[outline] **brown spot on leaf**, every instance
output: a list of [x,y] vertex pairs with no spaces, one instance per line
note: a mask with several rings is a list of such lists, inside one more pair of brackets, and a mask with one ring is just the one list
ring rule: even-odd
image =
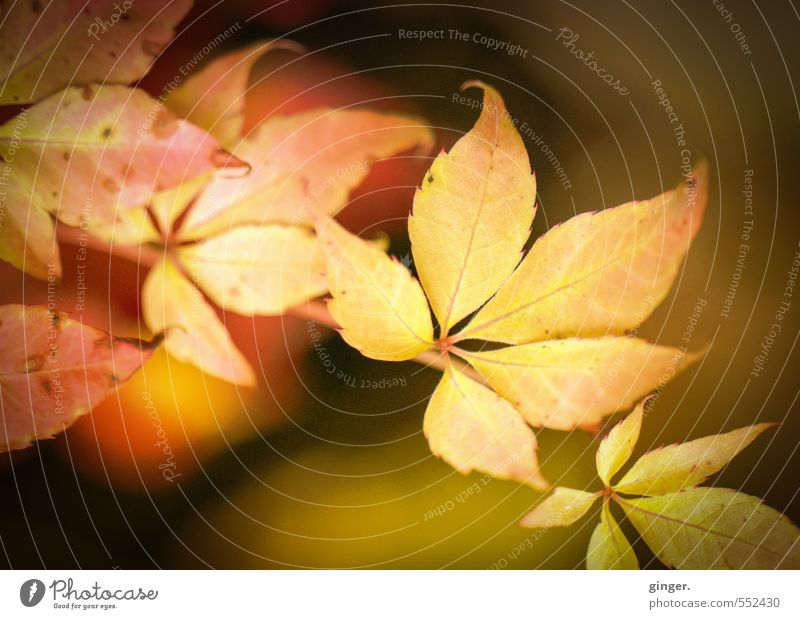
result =
[[68,162],[70,159],[70,153],[65,151],[65,152],[62,153],[62,156],[63,160]]
[[94,342],[94,346],[98,348],[102,348],[110,350],[113,348],[113,341],[111,337],[107,335],[97,338]]
[[113,134],[113,130],[111,127],[107,127],[105,128],[104,128],[102,133],[103,137],[107,139],[111,137]]
[[110,177],[106,177],[102,183],[103,188],[110,192],[114,193],[119,191],[119,187],[115,181],[115,180]]
[[161,51],[161,45],[157,42],[149,40],[145,40],[142,44],[142,48],[145,54],[155,57],[158,56]]
[[49,379],[44,378],[42,381],[42,387],[45,392],[49,394],[52,392],[52,385]]
[[82,92],[82,98],[87,101],[91,100],[94,94],[92,88],[88,85],[83,87]]
[[44,365],[45,359],[44,355],[38,354],[40,355],[33,355],[29,357],[25,360],[24,367],[23,371],[27,373],[37,372],[37,371],[41,370]]

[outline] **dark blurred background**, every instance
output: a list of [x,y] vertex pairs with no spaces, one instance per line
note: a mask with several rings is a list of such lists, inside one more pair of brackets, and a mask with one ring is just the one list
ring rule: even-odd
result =
[[[474,122],[478,112],[452,100],[462,81],[478,78],[499,88],[512,115],[532,128],[525,139],[538,179],[540,209],[533,227],[535,237],[572,215],[658,194],[680,181],[683,150],[710,160],[712,189],[706,220],[672,294],[639,333],[662,344],[679,345],[697,305],[702,306],[688,348],[712,347],[706,359],[667,385],[647,419],[638,451],[767,420],[784,423],[741,454],[714,482],[759,496],[797,522],[800,518],[798,382],[800,298],[783,296],[800,241],[798,181],[800,112],[794,80],[800,73],[800,17],[790,0],[771,2],[566,2],[546,1],[427,4],[323,0],[272,2],[230,0],[198,3],[179,28],[179,34],[141,85],[155,95],[202,46],[237,21],[243,25],[226,50],[263,37],[287,36],[309,48],[304,58],[278,51],[259,62],[248,104],[249,127],[266,115],[354,103],[419,114],[436,127],[441,146],[448,147]],[[565,530],[529,531],[515,524],[541,495],[512,483],[462,476],[431,456],[421,432],[425,402],[439,375],[418,365],[370,362],[319,327],[297,318],[227,318],[237,343],[264,372],[258,391],[239,391],[163,356],[156,357],[134,380],[59,438],[0,458],[0,564],[15,568],[245,568],[316,567],[572,569],[581,567],[595,518]],[[390,232],[392,253],[402,258],[410,252],[404,225],[415,187],[429,162],[408,157],[380,163],[340,218],[356,233]],[[135,266],[97,255],[91,273],[93,304],[86,320],[121,334],[135,331],[141,275]],[[587,433],[540,432],[540,456],[545,474],[556,483],[597,490],[593,458],[598,439]],[[42,303],[46,288],[2,264],[2,302]],[[153,422],[144,409],[145,393],[151,397],[176,456],[177,478],[170,484],[162,478]],[[782,301],[791,302],[760,372],[750,374]],[[570,51],[594,51],[594,59],[629,92],[620,95]],[[68,250],[58,304],[68,312],[75,303]],[[444,39],[419,41],[400,38],[399,30],[445,30]],[[679,120],[671,123],[652,83],[658,79]],[[737,275],[741,234],[752,218],[753,230]],[[342,380],[324,370],[323,354],[348,376]],[[752,215],[745,210],[745,176],[752,179]],[[644,566],[658,567],[641,543],[635,544]],[[480,37],[509,43],[492,50]]]

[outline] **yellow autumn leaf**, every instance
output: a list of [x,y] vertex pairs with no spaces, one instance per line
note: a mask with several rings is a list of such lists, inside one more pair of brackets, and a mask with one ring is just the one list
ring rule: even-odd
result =
[[734,457],[767,429],[778,424],[770,423],[761,423],[722,434],[710,436],[684,443],[671,445],[651,451],[645,454],[635,463],[615,486],[615,490],[626,494],[657,495],[675,492],[684,488],[699,484],[709,476],[719,471]]
[[332,296],[329,306],[330,313],[342,328],[342,337],[352,346],[368,357],[381,360],[398,361],[412,358],[433,346],[433,327],[428,305],[421,287],[403,264],[382,252],[378,247],[351,234],[333,220],[317,223],[317,232],[325,254],[327,280]]
[[644,413],[645,402],[642,402],[623,420],[612,428],[608,435],[601,442],[596,453],[596,466],[600,479],[606,486],[610,485],[612,478],[629,459],[632,454],[639,437]]
[[0,259],[36,278],[46,280],[50,277],[60,278],[62,271],[59,248],[56,238],[55,226],[52,217],[21,191],[21,186],[11,182],[5,189],[5,194],[0,202]]
[[639,562],[630,544],[611,513],[607,502],[605,502],[601,512],[601,520],[594,530],[590,540],[586,558],[586,567],[590,570],[639,570]]
[[245,224],[283,223],[311,225],[311,212],[334,214],[346,206],[350,191],[365,179],[375,161],[415,147],[427,150],[432,142],[432,132],[419,121],[411,117],[381,114],[368,111],[323,109],[282,117],[267,118],[233,148],[233,153],[253,167],[249,175],[232,179],[219,174],[200,196],[187,216],[184,227],[187,232],[203,227],[206,235]]
[[683,258],[700,227],[707,199],[708,174],[707,163],[701,162],[695,168],[690,178],[675,189],[650,200],[632,202],[596,213],[581,214],[552,229],[536,241],[513,275],[473,318],[456,339],[475,338],[517,344],[574,336],[588,337],[623,333],[638,326],[666,296],[681,266]]
[[3,344],[0,354],[0,452],[26,448],[35,440],[51,438],[71,425],[117,389],[118,385],[127,380],[148,360],[156,344],[125,338],[116,338],[104,332],[85,325],[63,313],[53,312],[42,306],[0,305],[0,340]]
[[800,569],[800,530],[779,512],[763,504],[760,499],[731,490],[719,488],[693,488],[674,493],[650,498],[624,499],[616,498],[633,525],[658,558],[667,566],[682,569]]
[[517,411],[506,401],[490,390],[449,365],[430,399],[425,413],[423,430],[433,454],[438,456],[462,473],[467,474],[474,470],[489,474],[498,479],[510,479],[525,483],[538,490],[545,490],[550,485],[540,474],[536,454],[537,442],[532,430],[526,425]]
[[116,0],[56,0],[51,2],[33,1],[4,3],[0,25],[0,104],[20,104],[39,100],[66,87],[93,84],[128,84],[140,79],[173,36],[176,25],[191,8],[191,0],[135,0],[127,2]]
[[213,60],[180,84],[178,88],[170,93],[165,102],[167,106],[179,115],[208,131],[227,147],[232,147],[241,136],[241,131],[244,124],[245,100],[248,83],[253,66],[268,51],[279,49],[301,52],[302,46],[287,40],[271,40],[257,42]]
[[180,247],[175,251],[178,258],[200,287],[215,303],[224,309],[247,315],[279,315],[289,308],[326,292],[325,261],[315,235],[309,229],[297,226],[270,225],[266,226],[243,226],[195,244]]
[[628,409],[643,396],[661,386],[695,359],[696,355],[686,354],[675,348],[652,345],[640,339],[625,337],[606,337],[594,339],[572,338],[510,347],[484,352],[464,352],[464,356],[498,393],[514,404],[531,425],[569,431],[579,426],[592,426],[614,412]]
[[256,382],[255,373],[247,361],[231,340],[226,329],[214,310],[205,300],[194,284],[185,278],[168,256],[148,272],[142,288],[142,313],[148,328],[154,332],[166,332],[165,345],[167,351],[177,359],[194,364],[208,374],[238,384],[252,387]]
[[533,218],[536,187],[527,152],[500,95],[495,89],[480,82],[467,82],[464,87],[478,86],[485,91],[482,112],[475,126],[455,144],[449,153],[443,152],[436,158],[415,195],[413,209],[408,225],[416,267],[432,308],[445,336],[453,325],[483,304],[511,274],[519,263],[521,251],[529,235]]
[[599,496],[599,494],[563,487],[556,487],[551,493],[520,521],[519,525],[528,528],[542,528],[546,529],[554,526],[565,527],[574,523],[587,513]]

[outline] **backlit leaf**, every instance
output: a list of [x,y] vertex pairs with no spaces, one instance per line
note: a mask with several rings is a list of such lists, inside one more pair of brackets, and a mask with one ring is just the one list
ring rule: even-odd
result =
[[206,294],[222,308],[246,315],[277,315],[290,308],[327,291],[324,256],[318,247],[317,238],[309,229],[297,226],[271,225],[267,226],[243,226],[196,244],[178,248],[178,257]]
[[51,277],[58,279],[61,275],[61,265],[53,218],[23,194],[19,186],[12,183],[4,187],[5,193],[0,201],[0,258],[32,276],[45,280]]
[[312,224],[311,211],[333,215],[346,205],[350,191],[365,179],[375,161],[418,146],[428,150],[432,141],[432,133],[420,121],[409,117],[386,115],[367,111],[322,109],[290,116],[269,118],[262,123],[233,149],[234,154],[252,166],[251,174],[238,179],[217,177],[202,194],[190,212],[185,223],[187,230],[203,227],[207,235],[236,225],[272,223]]
[[639,437],[644,411],[644,402],[642,402],[623,420],[614,426],[609,433],[601,442],[596,453],[596,467],[600,478],[606,486],[610,485],[610,480],[629,459],[632,454]]
[[251,386],[256,383],[256,377],[252,368],[230,338],[227,331],[214,310],[206,301],[193,283],[186,279],[169,258],[165,258],[148,273],[142,288],[142,313],[148,328],[155,332],[166,332],[165,345],[168,352],[179,360],[194,364],[206,373],[237,384]]
[[598,423],[606,416],[618,411],[628,409],[644,395],[664,384],[695,358],[674,348],[652,345],[640,339],[624,337],[605,337],[596,339],[574,338],[515,346],[484,352],[466,353],[466,357],[495,390],[514,404],[532,426],[566,430]]
[[39,306],[0,305],[0,340],[3,344],[0,350],[0,452],[28,447],[34,440],[51,438],[71,425],[82,415],[87,413],[139,369],[152,353],[153,345],[136,340],[113,337],[67,316]]
[[632,202],[596,213],[581,214],[552,229],[536,241],[514,274],[472,320],[459,337],[477,338],[516,344],[573,336],[585,337],[618,334],[637,328],[666,296],[681,266],[683,258],[700,227],[707,199],[707,164],[703,161],[695,167],[692,178],[675,189],[650,200]]
[[618,491],[629,494],[658,495],[673,492],[701,483],[710,475],[719,471],[734,457],[767,429],[777,424],[761,423],[722,434],[710,436],[684,443],[666,446],[646,453],[632,466],[615,487]]
[[592,534],[587,552],[586,567],[591,570],[634,570],[639,569],[638,560],[629,542],[615,520],[609,509],[608,503],[604,503],[601,513],[601,521],[596,527]]
[[535,436],[516,410],[506,401],[486,387],[466,376],[449,365],[430,399],[425,415],[423,429],[432,452],[462,473],[467,474],[474,470],[489,474],[499,479],[511,479],[528,484],[538,490],[545,490],[549,485],[540,474],[535,450],[537,445]]
[[598,493],[591,493],[564,487],[556,487],[550,495],[542,501],[519,522],[520,526],[531,528],[549,528],[554,526],[563,527],[573,524],[586,514],[598,497]]
[[494,89],[479,82],[471,82],[464,85],[484,88],[484,105],[479,119],[473,128],[456,143],[449,153],[443,152],[436,158],[414,198],[413,215],[409,219],[409,232],[416,266],[435,315],[445,331],[485,302],[511,274],[519,262],[522,248],[529,236],[534,213],[535,186],[526,149],[499,94]]
[[411,359],[433,345],[433,327],[428,305],[421,287],[403,264],[387,255],[374,245],[351,234],[332,219],[317,225],[317,230],[326,258],[327,281],[333,298],[329,305],[330,313],[342,328],[342,337],[352,346],[368,357],[381,360],[396,361]]
[[761,503],[759,499],[732,490],[717,488],[692,488],[677,493],[648,498],[618,500],[633,525],[658,558],[667,566],[682,569],[800,569],[800,530],[779,512]]
[[167,43],[172,39],[175,26],[191,8],[191,0],[90,0],[53,0],[5,2],[0,23],[0,103],[24,103],[38,100],[67,87],[96,83],[115,84],[129,84],[142,77]]
[[225,146],[233,146],[240,137],[244,121],[245,100],[250,74],[255,63],[268,51],[276,49],[301,50],[300,46],[288,40],[261,41],[216,58],[184,82],[167,97],[166,103],[174,112],[210,132]]
[[215,138],[189,123],[180,119],[143,91],[120,86],[89,86],[82,88],[72,88],[44,100],[0,127],[0,155],[12,162],[10,178],[16,189],[7,202],[8,210],[26,211],[29,203],[55,214],[68,225],[78,226],[86,219],[113,222],[118,209],[144,207],[153,192],[168,189],[213,169],[225,168],[226,173],[245,173],[248,167],[221,149]]

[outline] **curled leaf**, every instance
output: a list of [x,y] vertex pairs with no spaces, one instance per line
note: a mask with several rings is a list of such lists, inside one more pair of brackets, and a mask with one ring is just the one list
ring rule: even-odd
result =
[[342,337],[352,346],[368,357],[381,360],[398,361],[412,358],[433,346],[433,328],[428,305],[421,287],[403,264],[391,258],[371,243],[351,234],[333,220],[317,224],[317,230],[326,258],[327,281],[333,298],[329,305],[330,313],[342,328]]
[[630,544],[611,513],[607,501],[603,506],[601,513],[601,519],[592,534],[587,552],[586,567],[590,570],[608,569],[625,570],[639,570],[638,560]]
[[164,47],[173,37],[175,26],[191,8],[191,0],[173,0],[166,3],[160,0],[91,0],[52,0],[48,2],[41,1],[4,3],[0,28],[0,104],[20,104],[39,100],[64,88],[98,83],[111,84],[130,84],[143,76]]
[[194,284],[185,278],[169,258],[165,258],[148,273],[142,288],[142,310],[145,323],[153,332],[166,332],[165,345],[167,351],[177,359],[193,364],[208,374],[240,385],[251,386],[256,385],[256,376],[249,363],[231,340],[225,327],[212,307],[208,304]]
[[651,451],[645,454],[635,463],[615,486],[617,491],[629,494],[658,495],[673,492],[701,483],[709,476],[720,470],[763,432],[767,429],[776,425],[772,423],[761,423],[722,434],[710,436],[684,443],[671,445]]
[[246,315],[279,315],[287,309],[327,292],[324,258],[312,231],[298,226],[269,225],[265,226],[243,226],[199,243],[177,249],[177,256],[207,295],[222,308]]
[[214,59],[199,71],[193,74],[168,96],[166,103],[174,112],[208,131],[227,147],[233,146],[240,137],[244,122],[245,100],[249,78],[254,65],[264,54],[272,50],[282,49],[300,52],[302,48],[297,44],[287,40],[272,40],[258,42]]
[[637,328],[666,296],[678,272],[684,256],[700,227],[707,199],[708,172],[706,162],[701,162],[695,168],[690,178],[675,189],[650,200],[632,202],[596,213],[581,214],[552,229],[536,241],[513,275],[476,315],[459,336],[517,344],[574,336],[588,337],[622,333]]
[[499,479],[512,479],[529,485],[538,490],[548,489],[549,485],[539,472],[538,461],[535,451],[537,446],[535,435],[512,406],[489,389],[468,377],[450,365],[430,399],[425,415],[423,429],[432,452],[462,473],[467,474],[473,470],[487,473]]
[[652,345],[641,339],[624,337],[606,337],[595,339],[573,338],[509,347],[491,351],[466,353],[466,358],[498,393],[514,404],[532,426],[566,430],[598,423],[607,415],[629,408],[644,395],[661,386],[695,359],[697,355],[687,355],[674,348]]
[[618,500],[628,518],[647,544],[666,566],[681,569],[800,569],[800,530],[779,512],[761,503],[759,499],[731,490],[719,488],[692,488],[677,493],[648,498]]
[[542,501],[520,521],[519,525],[528,528],[549,528],[554,526],[565,527],[577,522],[581,517],[585,515],[600,495],[564,487],[556,487],[550,495]]
[[67,316],[39,306],[0,305],[0,341],[4,342],[0,356],[0,411],[2,415],[0,426],[0,452],[28,447],[34,440],[51,438],[71,425],[114,391],[143,365],[152,354],[154,345],[136,340],[113,337]]
[[441,152],[435,160],[414,197],[413,215],[409,219],[409,232],[416,266],[432,308],[445,333],[456,323],[484,303],[512,273],[519,262],[521,251],[529,235],[533,218],[536,187],[527,152],[499,93],[481,82],[471,82],[464,85],[484,88],[484,100],[481,115],[474,127],[458,141],[449,153]]

